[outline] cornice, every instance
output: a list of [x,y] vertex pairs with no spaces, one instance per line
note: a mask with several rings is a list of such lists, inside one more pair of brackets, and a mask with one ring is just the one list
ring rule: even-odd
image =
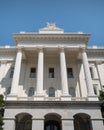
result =
[[77,33],[73,34],[68,33],[60,34],[46,34],[32,33],[26,33],[20,34],[22,33],[16,33],[18,34],[13,34],[14,40],[17,45],[19,42],[28,41],[80,41],[86,44],[87,44],[90,37],[90,34],[81,34]]
[[100,108],[100,105],[103,103],[99,101],[5,101],[6,103],[6,109],[11,108],[17,109],[18,108],[73,108],[71,107],[76,108],[76,107],[79,108],[77,107],[82,108],[80,107],[85,108],[89,107],[92,108],[96,108],[96,107]]
[[4,47],[0,47],[0,53],[7,52],[16,52],[17,48],[16,46],[12,47],[11,46],[7,48],[8,47],[2,46]]
[[104,54],[104,47],[98,47],[94,48],[92,47],[88,47],[86,51],[88,53],[93,53],[100,54]]

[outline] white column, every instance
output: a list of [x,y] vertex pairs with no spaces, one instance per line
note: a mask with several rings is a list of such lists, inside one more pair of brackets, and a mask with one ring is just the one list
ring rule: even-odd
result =
[[68,90],[68,85],[67,76],[66,63],[65,55],[64,48],[61,48],[60,51],[60,65],[61,77],[61,81],[62,91],[62,95],[69,95]]
[[20,73],[22,58],[22,52],[21,48],[18,48],[18,52],[17,53],[15,65],[13,78],[12,82],[11,91],[11,95],[17,95],[18,91],[19,81]]
[[38,61],[37,74],[37,87],[36,94],[39,95],[43,95],[43,75],[44,71],[43,73],[44,69],[44,57],[43,50],[44,49],[40,48],[38,54]]
[[0,66],[0,94],[2,94],[1,88],[2,84],[2,81],[5,76],[5,72],[6,66],[7,61],[1,61]]
[[88,96],[94,96],[94,92],[92,83],[91,74],[90,73],[88,61],[86,51],[85,53],[85,49],[82,49],[82,59],[84,70],[84,71],[86,82],[88,94]]

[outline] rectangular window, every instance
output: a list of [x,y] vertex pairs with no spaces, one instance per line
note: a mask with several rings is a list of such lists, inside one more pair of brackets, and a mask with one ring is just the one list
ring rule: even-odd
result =
[[11,67],[10,74],[10,78],[13,78],[14,71],[14,67]]
[[91,78],[94,78],[93,72],[93,68],[92,67],[88,68],[90,69]]
[[71,68],[67,68],[67,77],[69,78],[73,78],[73,69]]
[[54,68],[49,68],[49,78],[54,78]]
[[96,84],[93,85],[94,94],[97,95],[98,93],[97,89],[98,85]]
[[30,78],[36,78],[36,68],[30,68]]

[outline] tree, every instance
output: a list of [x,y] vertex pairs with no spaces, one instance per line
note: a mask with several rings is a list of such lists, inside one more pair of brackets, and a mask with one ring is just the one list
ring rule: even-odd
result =
[[4,125],[3,121],[4,111],[5,104],[3,95],[0,95],[0,130],[3,130],[2,126]]
[[103,119],[103,124],[104,122],[104,91],[100,90],[102,91],[100,91],[99,100],[102,101],[101,107],[101,111]]

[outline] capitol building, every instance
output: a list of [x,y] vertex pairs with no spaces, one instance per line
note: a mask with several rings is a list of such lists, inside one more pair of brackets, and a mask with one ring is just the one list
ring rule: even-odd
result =
[[100,107],[101,103],[98,99],[99,94],[99,90],[103,90],[104,82],[104,47],[88,46],[89,39],[91,35],[81,32],[66,32],[62,29],[57,27],[55,23],[47,23],[46,27],[40,28],[38,32],[25,32],[13,33],[14,42],[17,45],[13,46],[0,46],[0,94],[3,94],[5,99],[6,105],[4,116],[4,130],[104,130],[104,127],[101,114]]

